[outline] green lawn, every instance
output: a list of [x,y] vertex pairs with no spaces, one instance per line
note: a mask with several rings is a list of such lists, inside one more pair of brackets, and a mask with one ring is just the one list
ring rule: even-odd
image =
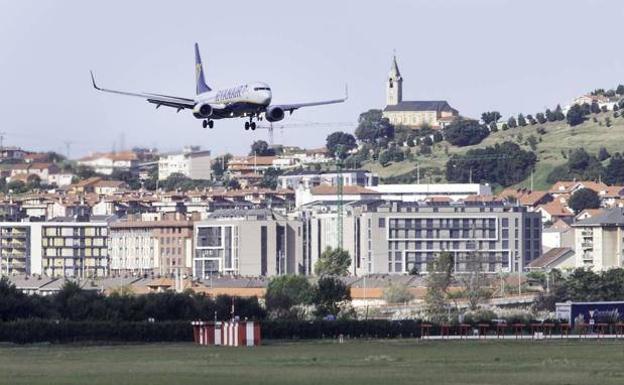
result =
[[553,341],[529,342],[469,341],[423,342],[416,340],[393,340],[387,341],[334,343],[328,342],[274,343],[254,349],[202,347],[190,344],[164,344],[109,346],[48,346],[0,347],[0,384],[113,384],[117,385],[200,384],[393,384],[497,384],[511,385],[518,384],[601,384],[624,384],[624,343],[617,341]]

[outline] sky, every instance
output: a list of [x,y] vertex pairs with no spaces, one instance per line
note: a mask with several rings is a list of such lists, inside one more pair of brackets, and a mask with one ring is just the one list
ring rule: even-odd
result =
[[200,44],[207,83],[215,89],[259,80],[271,84],[274,103],[304,102],[342,97],[345,83],[349,84],[349,101],[343,104],[298,110],[283,121],[285,128],[275,130],[275,143],[312,147],[323,146],[327,135],[336,130],[353,131],[359,114],[371,108],[383,108],[385,101],[385,81],[395,51],[404,80],[403,100],[446,100],[464,116],[479,117],[482,111],[497,110],[503,114],[534,113],[594,89],[612,87],[624,82],[624,50],[621,43],[621,22],[624,18],[624,1],[617,0],[531,1],[480,0],[288,1],[267,0],[209,1],[96,1],[0,0],[0,132],[4,132],[4,145],[15,145],[34,150],[68,151],[73,159],[93,152],[127,149],[135,146],[156,147],[163,151],[179,150],[186,145],[200,145],[216,154],[227,152],[245,154],[254,140],[268,140],[267,130],[244,131],[243,120],[216,121],[214,130],[205,129],[187,110],[178,114],[172,108],[156,108],[140,99],[96,92],[91,86],[88,70],[93,69],[101,86],[125,90],[163,93],[184,97],[195,96],[193,43]]

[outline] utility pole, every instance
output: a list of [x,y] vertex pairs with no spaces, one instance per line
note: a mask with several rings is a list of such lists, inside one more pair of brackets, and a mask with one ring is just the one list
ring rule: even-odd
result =
[[[343,249],[343,186],[344,183],[342,175],[342,162],[339,156],[336,159],[337,183],[337,238],[338,248]],[[339,155],[342,151],[337,151]]]
[[0,132],[0,149],[3,149],[4,147],[4,138],[6,134],[7,136],[7,133],[5,132]]

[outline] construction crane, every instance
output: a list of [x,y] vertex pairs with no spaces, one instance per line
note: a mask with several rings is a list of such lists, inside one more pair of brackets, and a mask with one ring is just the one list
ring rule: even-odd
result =
[[274,130],[279,128],[282,133],[284,128],[311,127],[354,127],[358,125],[353,122],[310,122],[290,123],[286,123],[277,125],[271,122],[267,125],[258,125],[256,129],[267,129],[269,136],[269,144],[274,145]]

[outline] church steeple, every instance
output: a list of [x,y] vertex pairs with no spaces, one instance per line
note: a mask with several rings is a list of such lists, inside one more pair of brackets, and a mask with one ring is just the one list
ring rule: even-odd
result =
[[402,100],[402,84],[403,80],[400,73],[397,62],[396,55],[394,55],[393,58],[391,69],[389,73],[386,89],[387,98],[386,99],[386,105],[395,105],[399,104]]

